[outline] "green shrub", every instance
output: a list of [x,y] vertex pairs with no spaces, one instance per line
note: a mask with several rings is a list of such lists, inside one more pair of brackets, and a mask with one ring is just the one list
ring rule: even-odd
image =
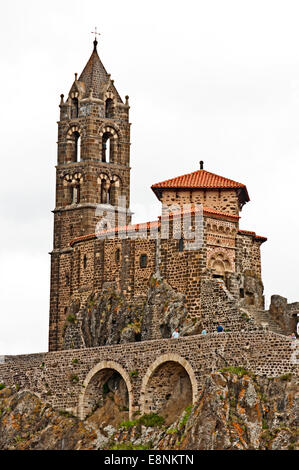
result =
[[67,322],[73,324],[76,322],[76,316],[73,314],[69,314],[66,319]]
[[122,428],[122,427],[126,429],[130,429],[132,427],[137,425],[138,424],[138,420],[134,419],[136,420],[130,420],[121,422],[120,426],[118,427]]
[[290,381],[292,377],[292,373],[287,373],[279,377],[281,379],[279,380],[286,381]]
[[185,413],[183,418],[179,425],[179,427],[180,429],[185,426],[191,413],[192,409],[192,405],[190,405],[185,408]]
[[164,418],[155,413],[149,413],[151,414],[146,414],[140,417],[138,421],[141,424],[148,427],[159,427],[163,425],[164,423]]
[[59,415],[62,416],[69,418],[74,418],[74,415],[71,413],[65,410],[59,410]]
[[238,375],[240,377],[242,377],[244,375],[250,375],[250,372],[247,370],[241,367],[230,366],[219,370],[221,372],[230,372],[230,373]]
[[75,374],[71,374],[70,379],[71,382],[74,383],[78,383],[79,381],[79,377]]
[[147,427],[159,427],[163,425],[164,423],[164,418],[155,413],[149,413],[151,414],[146,414],[137,419],[127,421],[123,421],[120,425],[120,427],[125,427],[126,429],[139,425],[143,425]]
[[3,390],[5,388],[5,384],[1,383],[0,384],[0,390]]
[[129,375],[132,377],[138,376],[139,373],[138,370],[132,370],[134,371],[130,371]]
[[175,434],[179,432],[177,428],[171,428],[167,430],[166,433],[167,434]]

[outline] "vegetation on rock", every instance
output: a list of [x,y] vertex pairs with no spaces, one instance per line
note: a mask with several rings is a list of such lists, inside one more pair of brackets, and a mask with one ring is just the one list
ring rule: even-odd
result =
[[81,421],[70,413],[62,410],[55,411],[49,405],[42,403],[37,396],[29,392],[5,387],[0,392],[0,449],[97,449],[130,450],[165,449],[216,450],[223,449],[298,450],[298,433],[296,423],[296,382],[294,377],[290,375],[270,379],[252,374],[244,369],[227,367],[224,371],[213,373],[205,378],[204,386],[197,402],[192,406],[188,406],[173,423],[166,425],[162,417],[154,413],[142,416],[131,421],[123,421],[120,426],[111,426],[112,418],[118,410],[117,403],[109,398],[109,391],[102,408],[97,409],[92,415]]

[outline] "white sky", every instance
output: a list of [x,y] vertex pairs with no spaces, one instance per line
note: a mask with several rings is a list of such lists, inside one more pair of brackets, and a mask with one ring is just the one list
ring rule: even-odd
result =
[[205,169],[246,184],[252,201],[244,207],[240,227],[268,237],[268,241],[262,246],[263,276],[267,303],[271,294],[281,294],[293,302],[299,300],[297,270],[299,259],[297,244],[299,225],[298,221],[299,85],[299,2],[284,0],[208,0],[165,0],[137,1],[70,0],[45,2],[34,0],[1,2],[0,33],[1,72],[0,77],[1,100],[0,121],[1,150],[0,233],[0,354],[11,354],[47,351],[50,253],[52,241],[57,129],[60,93],[67,95],[76,71],[80,74],[92,51],[93,32],[95,24],[101,33],[98,49],[101,58],[122,97],[130,95],[132,131],[131,140],[131,207],[138,215],[135,221],[151,220],[159,214],[159,204],[150,188],[152,183],[197,170],[201,159],[205,161]]

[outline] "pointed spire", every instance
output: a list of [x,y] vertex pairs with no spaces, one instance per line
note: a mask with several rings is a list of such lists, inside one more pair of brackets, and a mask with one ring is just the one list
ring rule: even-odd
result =
[[[75,80],[81,91],[81,99],[89,97],[90,88],[93,90],[93,98],[102,99],[103,95],[103,91],[109,84],[110,82],[113,87],[113,80],[111,80],[110,76],[107,72],[99,57],[97,49],[98,42],[96,37],[101,33],[97,33],[96,27],[93,33],[95,35],[93,43],[93,50],[90,57],[81,74],[78,79]],[[122,101],[116,89],[114,88],[115,93],[118,101],[122,103]]]
[[88,61],[79,78],[79,82],[84,82],[85,86],[86,94],[87,96],[91,87],[93,90],[93,96],[96,98],[100,98],[101,88],[103,84],[108,82],[109,77],[107,72],[100,59],[97,50],[97,40],[95,39],[93,43],[94,47],[93,51]]

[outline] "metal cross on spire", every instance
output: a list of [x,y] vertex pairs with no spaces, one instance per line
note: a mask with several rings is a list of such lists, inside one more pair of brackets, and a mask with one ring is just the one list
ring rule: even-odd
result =
[[97,27],[95,27],[95,31],[91,33],[94,34],[95,34],[95,38],[96,40],[96,36],[101,34],[97,32]]
[[98,44],[96,36],[98,35],[99,37],[100,33],[97,32],[97,27],[95,27],[95,31],[91,33],[95,35],[94,44],[94,49],[96,49],[97,44]]

